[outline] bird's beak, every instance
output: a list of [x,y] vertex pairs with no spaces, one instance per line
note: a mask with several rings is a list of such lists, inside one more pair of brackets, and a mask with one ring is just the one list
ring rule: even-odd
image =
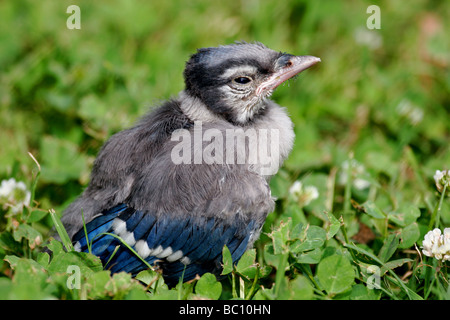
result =
[[256,90],[256,94],[259,95],[272,91],[285,81],[291,78],[308,68],[312,66],[321,61],[321,59],[317,57],[311,56],[300,56],[284,55],[278,60],[282,60],[282,66],[278,70],[262,83],[258,87]]

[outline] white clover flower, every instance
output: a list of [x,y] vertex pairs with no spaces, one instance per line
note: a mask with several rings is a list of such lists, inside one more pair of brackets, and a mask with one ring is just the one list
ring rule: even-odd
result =
[[0,187],[0,204],[4,204],[4,208],[11,207],[13,213],[17,213],[22,210],[24,205],[26,206],[30,204],[31,194],[27,189],[25,183],[20,181],[18,183],[14,178],[10,178],[12,179],[2,181]]
[[296,196],[302,192],[303,186],[301,182],[301,181],[296,180],[290,188],[289,191],[291,195]]
[[313,186],[306,186],[304,190],[305,197],[309,200],[308,203],[312,201],[313,200],[317,199],[319,197],[319,193],[317,188]]
[[445,254],[444,255],[443,260],[446,261],[450,261],[450,228],[445,228],[444,231],[443,237]]
[[447,185],[447,188],[450,184],[450,170],[446,170],[440,171],[441,170],[436,170],[436,172],[434,176],[435,183],[437,188],[439,192],[442,192],[444,188],[445,185]]
[[383,46],[383,40],[379,33],[375,31],[362,27],[360,27],[355,30],[353,34],[354,39],[356,43],[363,46],[367,46],[370,50],[375,50]]
[[354,187],[360,190],[366,189],[370,186],[370,182],[360,177],[366,174],[365,166],[360,163],[354,159],[352,159],[349,164],[349,161],[344,161],[342,164],[342,170],[341,174],[339,178],[339,183],[344,186],[347,182],[348,176],[349,165],[351,166],[351,175],[353,182]]
[[295,181],[293,185],[290,187],[289,191],[292,196],[300,205],[304,206],[308,205],[312,201],[318,198],[319,194],[318,189],[314,186],[307,186],[303,187],[303,185],[301,181]]
[[423,119],[424,113],[422,109],[415,105],[410,101],[406,99],[404,99],[397,105],[396,109],[399,115],[404,116],[412,125],[416,125],[420,123]]
[[443,235],[440,229],[436,228],[433,230],[428,232],[425,236],[422,245],[423,248],[422,251],[424,255],[429,257],[433,257],[439,260],[446,261],[450,260],[450,228],[445,228]]

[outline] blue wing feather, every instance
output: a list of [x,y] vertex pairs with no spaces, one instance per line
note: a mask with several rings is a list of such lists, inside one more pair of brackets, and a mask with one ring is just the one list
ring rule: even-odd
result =
[[[133,250],[138,251],[135,246],[138,241],[144,240],[151,253],[144,259],[151,265],[157,264],[162,269],[165,280],[168,285],[176,285],[184,272],[184,281],[193,279],[197,274],[201,275],[207,272],[220,273],[223,246],[227,245],[232,255],[233,262],[237,262],[247,247],[250,235],[255,228],[255,223],[251,221],[243,227],[243,223],[227,224],[220,219],[196,217],[190,217],[182,219],[171,216],[158,217],[150,211],[136,210],[124,204],[120,204],[112,208],[90,222],[86,226],[88,238],[92,243],[91,249],[93,254],[98,255],[104,264],[109,261],[107,267],[114,273],[122,271],[129,272],[135,275],[148,267],[140,259],[117,239],[104,233],[115,233],[114,222],[120,219],[119,223],[125,223],[125,228],[119,236],[125,236]],[[88,252],[84,229],[81,229],[73,238],[73,242],[78,242],[77,247],[82,251]],[[171,247],[168,256],[158,257],[161,251]],[[112,258],[111,255],[119,244],[119,248]],[[167,259],[176,251],[177,255],[171,259]],[[155,251],[156,247],[161,249]]]
[[[111,227],[114,219],[122,213],[127,207],[125,204],[121,204],[107,211],[102,215],[96,218],[92,221],[86,225],[86,233],[87,231],[89,242],[96,236],[108,231]],[[87,250],[87,243],[84,228],[82,228],[79,232],[74,235],[72,239],[73,242],[79,242],[83,252]]]

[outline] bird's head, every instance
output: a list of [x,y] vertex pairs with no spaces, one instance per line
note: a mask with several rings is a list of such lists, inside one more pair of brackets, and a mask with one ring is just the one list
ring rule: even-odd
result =
[[236,43],[230,45],[199,49],[197,53],[193,55],[187,63],[184,73],[186,88],[186,92],[190,95],[201,99],[208,108],[224,117],[229,121],[241,125],[250,121],[264,109],[264,100],[271,95],[274,89],[287,80],[320,61],[318,57],[308,56],[296,56],[272,50],[260,43]]

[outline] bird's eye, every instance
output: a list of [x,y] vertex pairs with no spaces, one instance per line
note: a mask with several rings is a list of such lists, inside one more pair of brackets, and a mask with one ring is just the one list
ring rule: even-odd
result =
[[251,78],[247,77],[238,77],[234,79],[234,83],[235,82],[239,84],[246,84],[252,81]]

